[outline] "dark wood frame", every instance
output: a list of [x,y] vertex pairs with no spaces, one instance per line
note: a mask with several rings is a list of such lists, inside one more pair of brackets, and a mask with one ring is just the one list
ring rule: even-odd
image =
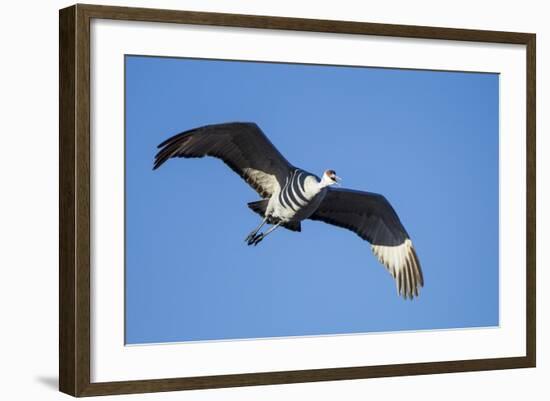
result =
[[[60,233],[59,300],[59,390],[74,396],[85,396],[241,386],[396,376],[532,367],[536,364],[536,269],[535,264],[536,242],[535,160],[536,80],[536,34],[351,22],[149,9],[88,5],[79,4],[60,10],[59,18],[60,97],[59,110],[60,137],[59,200]],[[526,45],[527,87],[527,181],[526,306],[526,357],[517,357],[324,369],[255,373],[183,378],[90,383],[90,102],[90,22],[91,18],[177,23],[205,25],[386,36],[518,44]]]

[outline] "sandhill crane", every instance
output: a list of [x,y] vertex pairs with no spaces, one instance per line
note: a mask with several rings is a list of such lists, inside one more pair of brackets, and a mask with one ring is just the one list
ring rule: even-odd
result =
[[[290,164],[255,123],[234,122],[200,127],[173,136],[159,145],[153,169],[156,169],[169,159],[174,157],[197,158],[208,156],[219,158],[246,181],[261,196],[261,200],[248,203],[249,207],[264,219],[245,239],[248,245],[256,245],[280,226],[292,231],[301,232],[301,221],[305,219],[318,220],[353,231],[364,240],[370,242],[373,253],[395,279],[398,293],[406,299],[418,295],[419,287],[423,287],[423,276],[418,258],[408,234],[390,203],[381,194],[331,187],[340,180],[334,170],[326,170],[320,179],[315,175]],[[265,224],[273,225],[263,233],[259,232]]]

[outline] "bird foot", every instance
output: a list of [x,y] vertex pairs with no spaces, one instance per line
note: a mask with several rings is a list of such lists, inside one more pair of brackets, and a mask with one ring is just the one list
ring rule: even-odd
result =
[[247,241],[247,244],[256,246],[257,244],[263,240],[264,236],[263,232],[259,234],[255,235]]
[[254,239],[257,234],[257,231],[252,231],[245,239],[244,241],[248,243],[249,246],[250,244],[250,242]]

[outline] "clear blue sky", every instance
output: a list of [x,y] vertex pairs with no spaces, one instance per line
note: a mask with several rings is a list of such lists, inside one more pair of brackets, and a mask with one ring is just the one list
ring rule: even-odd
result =
[[[498,75],[487,74],[321,66],[126,56],[126,343],[139,343],[250,338],[489,326],[498,325]],[[231,121],[255,121],[292,164],[320,175],[326,169],[334,169],[343,179],[343,186],[384,194],[394,207],[413,240],[426,278],[420,297],[411,302],[397,296],[393,279],[372,255],[369,244],[347,230],[314,221],[303,222],[301,234],[279,229],[256,247],[246,246],[243,238],[261,221],[245,204],[259,196],[218,159],[173,159],[154,172],[152,166],[157,144],[176,133],[202,125]]]

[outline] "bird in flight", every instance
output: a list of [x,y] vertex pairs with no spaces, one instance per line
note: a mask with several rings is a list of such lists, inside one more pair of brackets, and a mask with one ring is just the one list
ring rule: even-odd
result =
[[[333,170],[326,170],[320,179],[315,175],[290,164],[255,123],[243,122],[233,122],[199,127],[176,135],[158,145],[159,150],[155,158],[153,169],[157,169],[171,157],[200,158],[207,156],[219,158],[249,184],[261,196],[261,200],[248,203],[249,207],[264,219],[245,239],[248,245],[256,245],[280,226],[295,232],[301,232],[301,221],[306,219],[317,220],[353,231],[360,237],[370,243],[373,253],[395,279],[398,294],[407,299],[418,295],[419,288],[423,286],[423,276],[417,255],[408,234],[393,208],[383,195],[374,193],[333,187],[340,179]],[[264,232],[260,232],[266,223],[272,226]]]

